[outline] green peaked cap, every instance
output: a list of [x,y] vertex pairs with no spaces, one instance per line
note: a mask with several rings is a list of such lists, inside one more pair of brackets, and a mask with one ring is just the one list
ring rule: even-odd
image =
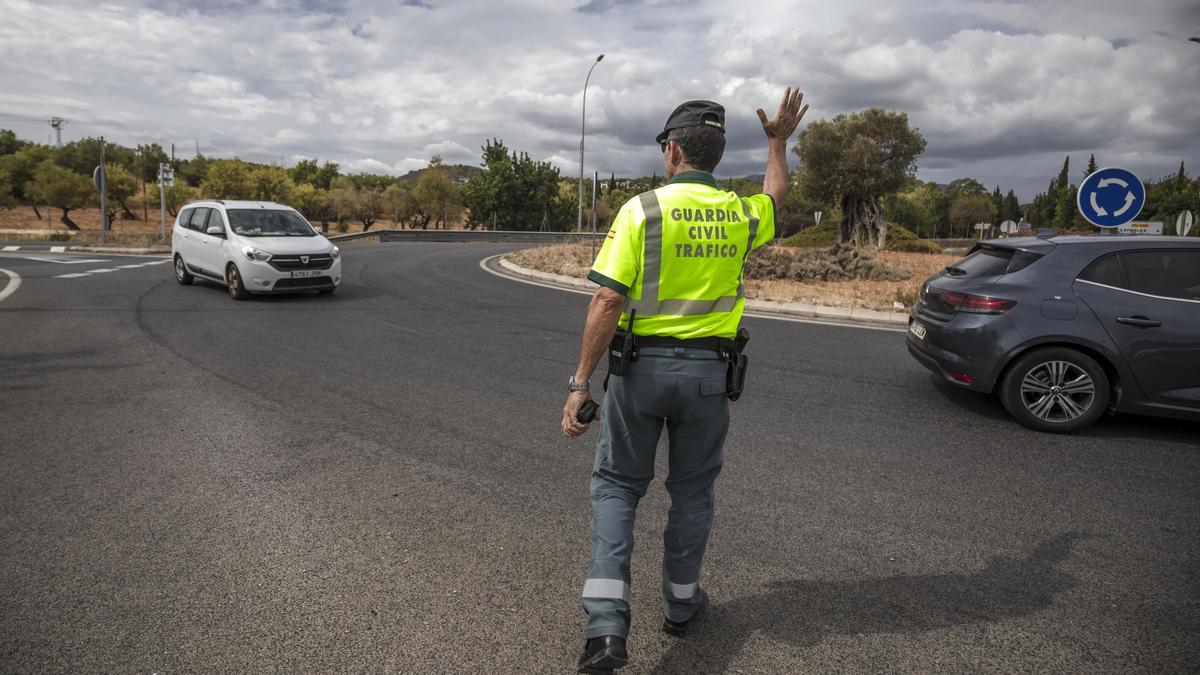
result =
[[671,130],[688,127],[705,125],[719,129],[723,134],[725,130],[725,110],[723,106],[715,102],[704,100],[693,100],[681,104],[672,112],[667,121],[662,132],[656,137],[656,141],[661,144],[667,137]]

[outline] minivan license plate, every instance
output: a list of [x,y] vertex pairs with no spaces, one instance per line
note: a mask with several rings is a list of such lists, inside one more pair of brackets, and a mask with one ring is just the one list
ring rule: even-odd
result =
[[926,327],[918,321],[913,321],[909,327],[909,331],[919,339],[923,340],[926,336]]
[[302,271],[291,271],[291,278],[301,278],[316,277],[321,275],[323,273],[319,270],[306,270]]

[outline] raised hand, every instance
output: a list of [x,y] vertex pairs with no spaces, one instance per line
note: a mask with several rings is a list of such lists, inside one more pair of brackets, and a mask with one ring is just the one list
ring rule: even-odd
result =
[[786,140],[791,137],[809,107],[806,103],[801,107],[803,94],[799,89],[788,87],[785,93],[774,118],[768,119],[762,108],[756,109],[764,131],[769,139],[779,139]]

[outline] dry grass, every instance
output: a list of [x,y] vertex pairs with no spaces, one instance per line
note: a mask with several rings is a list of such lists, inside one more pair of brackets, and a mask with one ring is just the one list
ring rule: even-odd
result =
[[[896,300],[902,300],[906,306],[911,303],[923,281],[930,275],[955,261],[957,257],[953,255],[891,252],[883,251],[872,254],[890,265],[910,271],[913,277],[904,281],[849,281],[814,283],[802,283],[785,280],[746,280],[747,294],[750,298],[788,302],[799,302],[830,306],[893,311]],[[508,256],[513,263],[534,269],[584,279],[591,265],[592,257],[590,245],[566,244],[517,251]]]

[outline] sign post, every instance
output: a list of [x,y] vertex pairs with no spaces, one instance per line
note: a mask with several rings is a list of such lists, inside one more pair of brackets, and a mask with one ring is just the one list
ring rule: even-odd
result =
[[166,210],[165,189],[174,185],[174,177],[173,170],[168,163],[160,163],[158,171],[158,184],[160,192],[160,239],[166,240]]
[[1104,168],[1093,172],[1081,183],[1077,195],[1077,207],[1082,216],[1089,222],[1099,227],[1108,229],[1117,228],[1134,220],[1146,203],[1146,190],[1140,179],[1131,172],[1120,168]]

